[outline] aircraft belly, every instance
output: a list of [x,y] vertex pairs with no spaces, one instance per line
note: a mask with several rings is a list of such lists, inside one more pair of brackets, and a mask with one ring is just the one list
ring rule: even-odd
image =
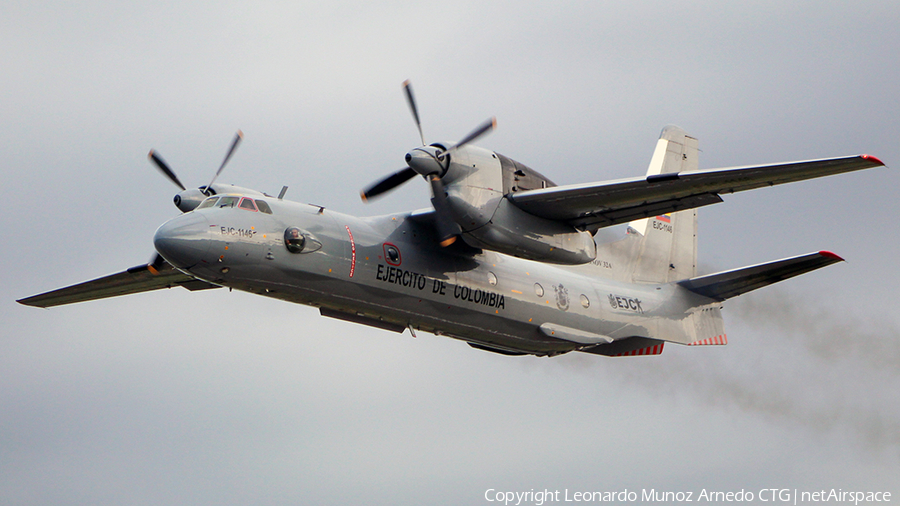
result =
[[538,354],[556,354],[576,350],[595,343],[574,341],[552,336],[540,330],[542,324],[549,323],[617,338],[652,335],[652,318],[606,311],[597,303],[592,313],[583,307],[561,309],[558,292],[565,291],[564,287],[555,286],[553,299],[529,300],[533,295],[512,287],[531,283],[530,278],[515,280],[510,275],[494,274],[510,280],[502,294],[503,286],[475,283],[478,272],[452,273],[418,273],[411,269],[398,269],[381,263],[373,265],[358,265],[352,282],[349,277],[316,274],[305,271],[283,271],[275,269],[261,276],[256,272],[256,281],[231,282],[235,288],[299,303],[323,307],[364,317],[486,345]]
[[[374,269],[358,268],[353,281],[346,277],[269,268],[243,280],[234,278],[227,284],[233,288],[297,303],[328,309],[403,328],[411,326],[415,329],[496,348],[540,355],[552,355],[590,348],[597,344],[637,337],[682,341],[684,310],[672,306],[662,294],[656,295],[651,287],[639,293],[632,285],[608,284],[594,286],[590,307],[574,309],[572,300],[564,311],[560,306],[559,285],[553,287],[552,297],[536,302],[528,300],[530,296],[513,287],[505,294],[468,286],[466,278],[441,280],[423,275],[424,281],[414,282],[415,276],[391,277],[376,265]],[[502,306],[491,302],[488,292],[503,296]],[[555,334],[546,331],[549,326],[568,331]],[[368,275],[370,281],[364,284],[362,278]],[[520,285],[532,280],[519,280]]]
[[540,333],[536,325],[500,316],[497,309],[487,312],[467,307],[470,301],[446,300],[446,295],[409,294],[376,286],[364,285],[332,277],[304,272],[277,272],[273,271],[260,280],[232,280],[230,284],[234,288],[297,303],[321,307],[404,327],[411,326],[415,329],[478,343],[540,354],[559,354],[578,348],[577,344],[547,337]]

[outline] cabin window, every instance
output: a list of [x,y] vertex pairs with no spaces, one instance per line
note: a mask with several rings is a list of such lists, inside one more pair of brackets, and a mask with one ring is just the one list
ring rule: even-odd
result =
[[535,283],[534,285],[534,289],[535,293],[538,297],[543,297],[544,293],[544,291],[543,287],[539,283]]
[[239,207],[242,209],[251,211],[256,212],[257,210],[256,206],[253,200],[245,197],[241,201]]
[[589,298],[585,295],[583,294],[582,293],[580,297],[582,306],[586,309],[590,307],[590,302]]
[[197,209],[201,209],[205,208],[212,207],[218,199],[218,197],[210,197],[203,201],[197,208]]
[[268,214],[273,214],[271,209],[269,205],[265,201],[261,200],[257,200],[255,201],[259,211]]
[[496,275],[492,272],[488,272],[488,281],[490,285],[495,286],[497,285],[498,281],[498,279]]

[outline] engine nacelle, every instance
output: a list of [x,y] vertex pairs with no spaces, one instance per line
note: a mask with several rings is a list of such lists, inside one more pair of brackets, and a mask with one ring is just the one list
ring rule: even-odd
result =
[[442,178],[447,193],[449,207],[454,221],[461,227],[463,240],[471,246],[495,251],[523,258],[559,264],[582,264],[592,261],[596,255],[596,248],[592,235],[564,223],[540,218],[525,212],[513,205],[505,196],[519,190],[556,186],[537,172],[494,152],[471,146],[464,146],[452,152],[449,166]]
[[596,256],[596,246],[591,233],[579,231],[569,225],[533,216],[516,207],[507,199],[503,197],[492,218],[486,225],[462,234],[464,241],[474,247],[496,251],[518,257],[552,263],[577,265],[593,261]]
[[177,194],[176,194],[173,200],[175,205],[184,213],[191,211],[197,207],[208,196],[199,189],[194,188],[190,188]]

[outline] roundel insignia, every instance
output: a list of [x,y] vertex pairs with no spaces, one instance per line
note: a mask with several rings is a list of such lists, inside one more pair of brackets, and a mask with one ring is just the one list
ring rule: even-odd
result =
[[390,265],[395,266],[399,266],[402,261],[400,251],[396,246],[390,243],[383,243],[384,259]]

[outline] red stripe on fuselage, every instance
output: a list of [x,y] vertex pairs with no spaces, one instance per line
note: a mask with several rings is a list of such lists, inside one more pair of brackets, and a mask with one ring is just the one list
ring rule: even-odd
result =
[[351,279],[354,275],[356,259],[356,251],[355,244],[352,233],[349,226],[345,226],[346,230],[347,230],[351,246],[351,265],[349,275]]

